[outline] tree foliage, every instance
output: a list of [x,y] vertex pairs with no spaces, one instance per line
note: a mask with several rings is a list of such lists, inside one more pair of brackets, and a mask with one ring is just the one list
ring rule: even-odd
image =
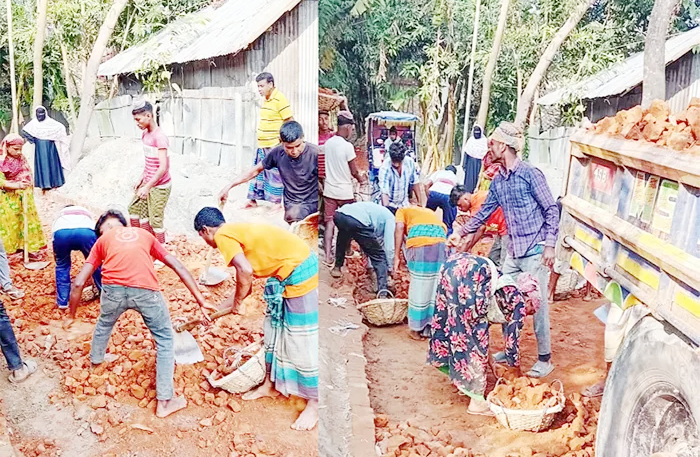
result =
[[[81,87],[83,72],[101,25],[112,3],[110,0],[48,0],[47,33],[43,51],[44,61],[44,99],[50,101],[50,108],[69,114],[66,84],[63,72],[59,40],[63,40],[69,57],[73,87]],[[130,0],[119,19],[108,47],[111,53],[115,53],[145,40],[152,34],[183,15],[200,9],[210,3],[210,0]],[[29,114],[34,78],[32,70],[32,48],[36,31],[36,0],[12,0],[17,81],[21,107],[25,116]],[[9,90],[9,70],[7,40],[7,25],[3,19],[0,23],[0,128],[4,116],[10,113]],[[108,94],[110,82],[104,81],[99,91],[104,97]],[[5,4],[0,7],[1,15],[5,16]],[[158,67],[158,75],[163,70]]]
[[[320,84],[340,90],[348,96],[352,109],[363,118],[372,111],[400,107],[401,102],[417,97],[421,100],[424,120],[438,126],[438,137],[443,134],[448,123],[447,108],[451,100],[444,90],[446,86],[455,102],[457,126],[462,124],[465,83],[468,74],[471,37],[473,30],[475,0],[361,0],[363,8],[356,8],[357,0],[323,0],[319,6],[320,44]],[[645,32],[654,0],[597,0],[560,48],[540,85],[541,94],[587,77],[643,49]],[[552,37],[571,14],[578,0],[513,0],[491,90],[487,131],[503,120],[513,120],[519,95]],[[474,100],[479,100],[484,68],[489,55],[501,2],[483,1],[475,62]],[[698,25],[700,0],[684,0],[672,25],[671,34]],[[573,99],[567,116],[579,116],[582,112]],[[461,129],[456,129],[452,137],[453,144],[461,144]],[[479,108],[478,104],[472,104],[470,117],[474,118]],[[363,14],[351,15],[353,8]],[[437,140],[424,138],[428,144]]]

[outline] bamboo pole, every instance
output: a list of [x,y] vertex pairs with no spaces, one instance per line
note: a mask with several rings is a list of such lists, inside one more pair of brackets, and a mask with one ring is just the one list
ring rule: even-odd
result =
[[18,107],[17,92],[15,71],[14,52],[13,38],[12,17],[12,9],[11,0],[6,0],[6,6],[8,29],[9,62],[10,68],[11,89],[12,107],[10,133],[18,133]]

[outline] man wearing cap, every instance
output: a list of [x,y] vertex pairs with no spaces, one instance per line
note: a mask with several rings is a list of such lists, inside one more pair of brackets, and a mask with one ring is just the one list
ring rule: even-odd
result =
[[340,111],[338,115],[338,129],[336,135],[326,141],[325,146],[325,171],[326,175],[323,192],[325,232],[325,261],[332,265],[332,246],[334,235],[334,216],[337,209],[348,203],[354,202],[353,176],[359,183],[367,179],[359,173],[355,162],[356,156],[353,145],[349,141],[355,130],[354,118],[350,111]]
[[[528,272],[537,278],[542,296],[541,305],[534,318],[534,326],[538,349],[538,360],[526,376],[540,378],[552,373],[550,328],[547,297],[549,268],[553,265],[555,247],[558,235],[559,215],[557,206],[543,173],[538,169],[520,160],[518,154],[522,147],[523,138],[521,130],[511,123],[503,122],[496,129],[488,140],[489,154],[494,163],[500,164],[501,169],[494,177],[486,200],[476,214],[457,232],[450,237],[450,245],[458,245],[461,237],[465,237],[463,247],[468,250],[473,246],[476,232],[500,206],[503,210],[509,234],[508,250],[502,269],[502,274],[515,275],[521,272]],[[503,353],[496,353],[496,363],[506,359]]]

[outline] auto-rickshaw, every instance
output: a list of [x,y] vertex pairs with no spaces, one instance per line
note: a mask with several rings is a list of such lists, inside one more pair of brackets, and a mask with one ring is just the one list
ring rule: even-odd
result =
[[369,115],[366,120],[367,144],[369,167],[369,178],[373,186],[374,199],[377,200],[378,196],[378,184],[379,168],[388,155],[384,145],[389,136],[389,132],[392,127],[395,127],[397,131],[397,138],[401,140],[408,149],[408,155],[412,157],[418,164],[419,158],[419,150],[416,141],[416,126],[419,118],[413,114],[391,111],[384,111],[375,113]]

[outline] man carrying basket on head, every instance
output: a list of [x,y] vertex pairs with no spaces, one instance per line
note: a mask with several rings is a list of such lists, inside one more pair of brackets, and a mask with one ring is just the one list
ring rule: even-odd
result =
[[267,309],[264,324],[265,355],[267,375],[262,385],[243,396],[243,400],[253,400],[264,397],[274,397],[280,394],[287,396],[294,395],[307,400],[306,408],[291,426],[295,430],[312,430],[318,422],[318,257],[302,239],[288,231],[272,225],[255,223],[226,223],[222,213],[217,208],[205,207],[195,217],[194,228],[209,246],[219,249],[227,265],[236,268],[236,291],[224,301],[223,309],[232,308],[234,312],[239,312],[243,301],[251,293],[253,278],[268,278],[264,292]]

